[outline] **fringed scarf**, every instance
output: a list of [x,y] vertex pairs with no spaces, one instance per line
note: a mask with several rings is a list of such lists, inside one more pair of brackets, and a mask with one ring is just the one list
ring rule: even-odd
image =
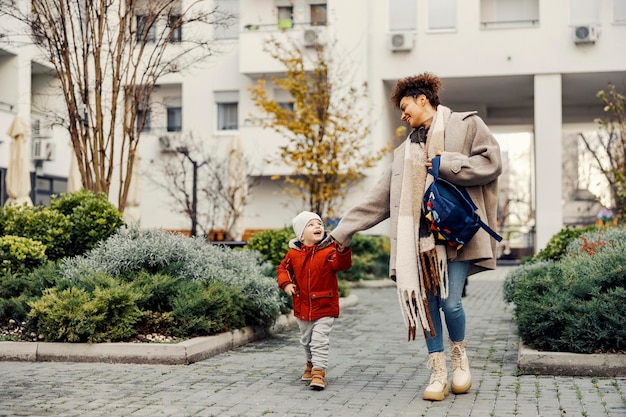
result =
[[436,244],[435,239],[423,214],[423,194],[432,181],[432,176],[428,175],[425,165],[427,158],[431,158],[444,149],[444,136],[445,124],[452,112],[449,108],[439,105],[428,133],[425,149],[423,143],[414,143],[408,138],[405,144],[405,155],[397,231],[396,279],[399,301],[405,323],[408,328],[408,339],[414,341],[418,320],[426,338],[428,332],[432,337],[436,334],[428,308],[428,296],[431,291],[445,299],[448,295],[447,259],[445,246]]

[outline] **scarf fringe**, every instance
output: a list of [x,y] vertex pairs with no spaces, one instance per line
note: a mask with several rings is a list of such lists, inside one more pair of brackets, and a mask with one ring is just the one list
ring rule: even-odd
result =
[[[428,306],[428,295],[431,291],[443,299],[448,298],[448,293],[449,283],[447,271],[447,263],[445,260],[445,247],[438,245],[435,248],[426,252],[420,253],[420,274],[423,278],[420,283],[418,291],[405,288],[398,288],[398,293],[399,303],[403,311],[402,315],[406,326],[408,329],[408,341],[415,340],[416,333],[418,322],[423,331],[425,337],[434,337],[437,335]],[[441,251],[443,251],[444,258],[441,257]]]

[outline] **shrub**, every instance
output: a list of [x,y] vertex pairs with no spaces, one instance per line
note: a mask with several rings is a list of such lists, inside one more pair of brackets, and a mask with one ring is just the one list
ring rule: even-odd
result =
[[66,249],[66,256],[74,256],[82,254],[96,246],[99,242],[104,240],[113,234],[124,224],[121,213],[107,199],[105,194],[96,195],[92,192],[84,190],[70,194],[62,194],[58,196],[53,196],[50,207],[66,216],[70,222],[70,241]]
[[39,298],[45,289],[53,287],[59,278],[58,270],[53,262],[48,262],[29,274],[8,272],[4,274],[0,274],[0,322],[5,323],[10,319],[18,320],[21,322],[25,320],[30,309],[28,303]]
[[216,333],[243,327],[246,325],[244,318],[245,303],[244,298],[240,291],[235,288],[229,288],[221,283],[214,283],[204,286],[198,282],[186,282],[185,284],[188,288],[180,292],[173,302],[173,315],[176,322],[176,336],[185,336],[210,335]]
[[534,261],[536,262],[522,264],[518,267],[510,271],[505,278],[503,286],[503,297],[505,301],[509,303],[514,302],[514,298],[515,294],[517,281],[523,277],[539,277],[539,279],[544,276],[548,267],[552,261]]
[[17,236],[10,235],[0,236],[0,276],[10,272],[19,273],[26,272],[44,263],[47,258],[45,253],[46,247],[39,241]]
[[132,285],[141,297],[138,301],[138,306],[143,310],[157,312],[167,312],[172,311],[172,300],[179,291],[181,280],[172,276],[160,273],[154,274],[150,274],[144,270],[136,274],[132,280]]
[[607,352],[626,349],[626,317],[623,313],[623,307],[626,302],[626,240],[611,240],[609,244],[595,244],[587,247],[593,247],[593,256],[585,250],[577,250],[562,257],[557,261],[542,265],[536,264],[519,272],[519,276],[515,281],[512,299],[515,304],[515,317],[520,337],[529,345],[539,350],[564,351],[579,353]]
[[264,275],[260,254],[254,251],[234,251],[224,247],[211,245],[201,238],[191,238],[155,229],[140,229],[133,227],[120,229],[117,233],[83,256],[62,260],[63,276],[71,282],[80,282],[83,276],[95,271],[103,272],[109,275],[125,277],[132,276],[140,271],[145,271],[151,275],[158,274],[165,274],[181,280],[198,281],[206,284],[221,283],[229,287],[238,289],[253,307],[249,317],[253,324],[271,326],[278,316],[282,308],[282,303],[275,279]]
[[[267,230],[260,232],[254,233],[251,238],[247,241],[245,248],[249,250],[255,250],[259,252],[264,260],[270,262],[274,267],[278,266],[289,249],[289,241],[294,238],[294,233],[291,227],[284,227],[286,228],[274,230]],[[275,269],[273,273],[275,277]]]
[[603,247],[616,245],[626,241],[626,227],[608,227],[606,228],[594,228],[586,231],[570,242],[567,247],[567,253],[573,255],[585,253],[589,255],[594,255],[597,251]]
[[338,276],[348,281],[354,281],[372,279],[379,279],[384,277],[388,277],[389,257],[390,251],[388,238],[384,236],[375,236],[360,234],[358,233],[354,235],[351,246],[353,254],[352,268],[347,271],[340,272]]
[[18,236],[41,242],[45,247],[45,253],[49,260],[57,260],[65,256],[66,250],[70,242],[70,220],[63,214],[48,207],[40,206],[4,206],[0,212],[3,234]]
[[101,283],[91,292],[78,287],[73,287],[62,290],[54,288],[46,290],[40,300],[30,303],[31,309],[29,316],[38,333],[45,341],[82,342],[106,342],[126,340],[137,333],[137,324],[142,315],[136,304],[138,297],[128,283],[120,283],[112,278],[100,277]]
[[551,237],[545,248],[540,251],[535,255],[533,260],[557,260],[566,254],[568,245],[579,236],[584,233],[595,229],[595,225],[582,228],[570,227],[566,227],[562,229],[557,233]]

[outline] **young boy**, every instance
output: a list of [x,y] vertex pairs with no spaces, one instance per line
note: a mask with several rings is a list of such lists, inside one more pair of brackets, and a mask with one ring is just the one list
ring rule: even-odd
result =
[[349,269],[352,265],[351,250],[327,239],[322,220],[315,212],[303,211],[291,221],[296,238],[289,242],[289,250],[277,269],[278,286],[293,298],[294,315],[297,319],[301,335],[300,343],[304,346],[307,362],[301,380],[310,381],[310,389],[321,390],[325,389],[325,373],[328,363],[329,337],[334,321],[339,315],[339,292],[336,272]]

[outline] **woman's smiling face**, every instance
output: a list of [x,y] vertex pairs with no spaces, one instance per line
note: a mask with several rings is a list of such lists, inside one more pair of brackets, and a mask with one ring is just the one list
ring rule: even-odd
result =
[[425,121],[432,117],[432,114],[426,111],[426,98],[423,94],[417,97],[407,96],[402,98],[400,102],[401,120],[405,121],[412,128],[417,128],[423,125]]

